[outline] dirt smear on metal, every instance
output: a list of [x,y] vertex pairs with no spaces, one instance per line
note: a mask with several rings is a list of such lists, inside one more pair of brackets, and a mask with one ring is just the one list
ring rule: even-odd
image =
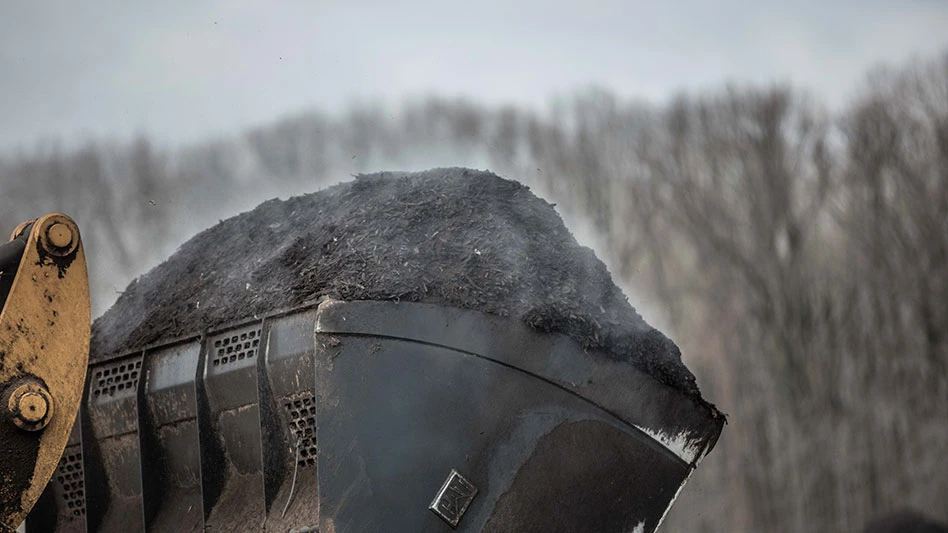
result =
[[269,200],[255,209],[223,221],[189,240],[168,260],[129,285],[116,304],[93,325],[92,360],[98,359],[313,302],[324,296],[344,300],[386,300],[434,303],[516,318],[539,330],[566,334],[587,348],[629,363],[705,405],[691,372],[682,364],[676,344],[645,323],[613,281],[605,265],[587,248],[579,245],[551,204],[535,196],[526,186],[486,172],[463,169],[436,169],[418,173],[381,173],[363,176],[318,192],[284,200]]

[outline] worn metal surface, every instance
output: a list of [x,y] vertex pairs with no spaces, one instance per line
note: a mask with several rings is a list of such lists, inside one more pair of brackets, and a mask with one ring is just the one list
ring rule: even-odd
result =
[[[370,531],[445,531],[449,526],[427,508],[451,468],[459,471],[480,490],[456,526],[459,531],[654,531],[689,471],[716,439],[721,426],[710,416],[686,416],[664,428],[655,424],[666,416],[654,409],[688,410],[689,406],[651,386],[652,378],[639,373],[625,373],[622,380],[606,380],[608,370],[622,372],[607,360],[585,352],[570,340],[532,332],[516,323],[476,313],[425,305],[372,302],[328,303],[321,305],[316,327],[317,429],[320,468],[319,497],[321,530],[336,533]],[[686,445],[674,448],[649,436],[639,424],[658,434],[682,435]],[[652,394],[667,398],[669,404],[657,406]]]
[[85,479],[82,453],[80,424],[76,423],[71,431],[68,443],[54,475],[43,494],[34,507],[29,516],[27,533],[57,531],[68,533],[82,533],[86,532],[85,521]]
[[207,402],[202,425],[207,430],[201,432],[202,458],[202,477],[212,483],[205,483],[205,523],[212,531],[261,531],[265,516],[261,438],[257,366],[257,358],[260,351],[261,323],[255,322],[245,326],[209,337],[205,342],[205,359],[203,363],[203,389]]
[[12,283],[4,281],[3,293],[6,297],[0,317],[0,386],[3,398],[3,415],[0,420],[0,530],[15,528],[38,500],[56,469],[68,439],[79,407],[88,362],[90,314],[88,280],[84,254],[78,228],[67,215],[55,213],[41,217],[29,226],[22,226],[24,244]]
[[269,531],[287,531],[315,526],[318,519],[318,483],[316,459],[316,421],[313,332],[315,320],[315,309],[266,321],[264,357],[257,363],[262,366],[260,377],[261,422],[265,445],[263,449],[267,517],[264,527]]
[[145,404],[139,432],[142,461],[142,482],[145,525],[148,531],[191,532],[203,530],[203,508],[201,494],[201,473],[195,380],[201,351],[199,342],[187,342],[148,352],[145,359],[143,400]]
[[[74,441],[69,448],[81,453],[85,514],[71,514],[79,503],[58,485],[44,497],[43,509],[59,518],[30,517],[29,532],[54,531],[202,531],[432,531],[452,531],[452,525],[429,508],[439,502],[446,518],[457,518],[457,531],[653,531],[696,463],[715,443],[721,425],[680,393],[626,366],[582,349],[567,337],[537,333],[518,322],[453,308],[416,304],[328,301],[317,309],[303,308],[148,349],[92,366],[81,428],[81,450]],[[445,483],[453,468],[471,485]]]
[[436,345],[488,358],[504,365],[511,366],[582,398],[645,432],[686,463],[696,465],[717,441],[725,421],[672,387],[663,384],[628,364],[582,350],[577,343],[563,335],[541,333],[513,320],[455,308],[424,304],[371,301],[355,302],[330,302],[321,305],[316,327],[318,332],[398,338]]
[[[139,439],[140,423],[138,393],[141,384],[142,354],[138,353],[90,369],[89,393],[83,414],[87,417],[83,429],[83,455],[86,485],[87,521],[90,530],[139,532],[144,530],[142,507],[141,454]],[[87,434],[94,435],[94,439],[86,439]],[[89,477],[95,477],[95,482],[89,483]]]

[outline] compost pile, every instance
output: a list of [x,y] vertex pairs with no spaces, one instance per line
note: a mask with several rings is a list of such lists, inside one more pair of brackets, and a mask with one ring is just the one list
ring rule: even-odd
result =
[[677,346],[638,315],[593,251],[576,243],[552,205],[532,194],[526,186],[488,172],[463,169],[438,169],[417,173],[382,173],[366,175],[309,195],[265,202],[253,210],[223,221],[191,239],[166,261],[129,285],[113,307],[93,324],[92,359],[96,360],[318,301],[325,297],[346,300],[386,300],[434,303],[516,318],[539,330],[566,334],[587,348],[627,362],[703,404],[693,374],[682,364]]

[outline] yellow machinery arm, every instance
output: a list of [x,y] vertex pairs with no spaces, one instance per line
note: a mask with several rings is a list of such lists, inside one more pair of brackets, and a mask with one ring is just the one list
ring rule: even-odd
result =
[[26,516],[42,493],[57,466],[74,423],[81,401],[89,355],[90,323],[90,305],[87,266],[77,224],[65,214],[53,213],[22,224],[15,230],[9,243],[0,245],[0,357],[0,531],[14,530]]

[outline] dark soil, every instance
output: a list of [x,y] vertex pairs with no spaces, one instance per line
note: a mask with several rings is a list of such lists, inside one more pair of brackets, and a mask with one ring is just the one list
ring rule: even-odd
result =
[[97,360],[145,346],[294,307],[325,297],[347,300],[388,300],[435,303],[515,318],[539,330],[566,334],[585,346],[631,364],[702,403],[694,376],[681,362],[679,349],[661,333],[646,324],[612,280],[610,273],[590,249],[579,245],[550,204],[532,194],[526,186],[486,172],[463,169],[437,169],[419,173],[385,173],[366,175],[309,195],[265,202],[253,210],[226,220],[192,238],[166,261],[130,285],[112,308],[93,324],[92,359]]

